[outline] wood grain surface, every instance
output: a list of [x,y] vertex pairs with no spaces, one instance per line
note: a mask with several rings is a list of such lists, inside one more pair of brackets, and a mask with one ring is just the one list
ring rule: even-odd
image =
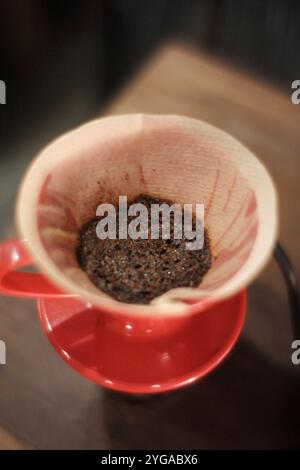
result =
[[[204,380],[185,390],[149,399],[130,397],[109,392],[87,381],[67,366],[58,356],[41,330],[34,302],[5,297],[0,298],[0,337],[7,342],[7,364],[0,367],[0,448],[70,449],[209,448],[294,448],[300,445],[300,412],[298,404],[300,389],[300,369],[290,363],[292,335],[285,288],[277,266],[272,260],[269,265],[249,289],[249,305],[246,325],[239,343],[224,364]],[[166,45],[153,57],[105,110],[106,115],[136,112],[184,114],[207,121],[231,133],[257,154],[273,175],[279,193],[280,209],[280,238],[289,253],[299,278],[300,274],[299,239],[300,202],[300,135],[299,130],[300,106],[292,105],[290,98],[291,90],[278,90],[197,51],[189,50],[179,45]]]

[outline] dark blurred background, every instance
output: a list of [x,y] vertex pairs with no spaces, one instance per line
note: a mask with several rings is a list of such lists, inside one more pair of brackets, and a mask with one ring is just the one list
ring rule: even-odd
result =
[[14,188],[32,155],[52,137],[98,113],[118,90],[135,72],[158,45],[171,40],[177,40],[208,51],[277,84],[289,89],[292,80],[296,79],[300,66],[300,56],[297,52],[300,44],[300,2],[294,0],[89,0],[0,0],[0,78],[7,84],[7,106],[0,106],[0,161],[2,177],[0,181],[0,216],[4,217],[14,197]]
[[[300,45],[300,2],[296,0],[196,0],[64,0],[60,1],[46,0],[0,0],[0,65],[1,77],[8,85],[7,98],[9,105],[5,111],[6,133],[2,138],[7,139],[19,132],[31,132],[35,120],[40,124],[51,113],[70,113],[74,122],[81,120],[83,114],[96,113],[158,44],[169,39],[178,39],[208,50],[273,81],[286,86],[296,77],[300,67],[300,56],[297,52]],[[5,125],[0,127],[3,134]]]

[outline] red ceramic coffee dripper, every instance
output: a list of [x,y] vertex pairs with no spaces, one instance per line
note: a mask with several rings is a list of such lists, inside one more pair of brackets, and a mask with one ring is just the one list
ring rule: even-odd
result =
[[[93,121],[61,137],[47,147],[31,165],[23,181],[17,203],[17,221],[23,241],[11,241],[1,246],[1,291],[13,295],[37,297],[43,327],[56,349],[68,363],[88,378],[114,389],[139,393],[158,392],[175,388],[194,381],[216,366],[229,352],[239,335],[244,319],[246,306],[245,287],[257,274],[270,256],[276,236],[277,218],[276,194],[268,173],[254,155],[229,135],[203,122],[177,116],[128,115]],[[205,225],[209,232],[214,261],[200,288],[173,289],[146,306],[125,304],[116,301],[97,289],[78,266],[75,255],[78,232],[81,225],[95,216],[96,208],[101,202],[117,203],[119,195],[127,195],[130,200],[141,192],[182,203],[203,203],[205,207]],[[44,274],[17,272],[18,268],[33,261]]]

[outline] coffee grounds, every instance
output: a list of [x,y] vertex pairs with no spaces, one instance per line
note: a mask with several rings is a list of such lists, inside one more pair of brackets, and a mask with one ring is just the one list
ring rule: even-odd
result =
[[[198,286],[211,265],[211,255],[208,236],[206,230],[204,236],[204,245],[202,250],[190,250],[186,249],[187,238],[174,239],[174,218],[171,213],[170,224],[170,239],[164,241],[160,235],[160,239],[108,239],[102,240],[97,237],[96,230],[97,224],[101,218],[97,217],[85,224],[80,231],[79,244],[77,251],[78,262],[93,283],[100,289],[119,301],[129,303],[146,304],[156,297],[174,288],[181,287],[194,287]],[[148,225],[150,228],[150,208],[151,204],[173,203],[146,195],[141,195],[131,203],[143,203],[148,209]],[[116,208],[117,231],[118,235],[118,208]],[[128,217],[128,222],[135,217]]]

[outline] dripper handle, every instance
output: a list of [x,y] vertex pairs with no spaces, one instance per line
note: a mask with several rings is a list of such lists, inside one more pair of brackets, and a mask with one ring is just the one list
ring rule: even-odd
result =
[[68,295],[63,293],[46,278],[44,274],[18,271],[21,268],[32,265],[33,261],[25,246],[25,243],[20,240],[15,239],[6,241],[0,244],[0,293],[8,295],[20,297],[35,298],[43,297],[64,296]]

